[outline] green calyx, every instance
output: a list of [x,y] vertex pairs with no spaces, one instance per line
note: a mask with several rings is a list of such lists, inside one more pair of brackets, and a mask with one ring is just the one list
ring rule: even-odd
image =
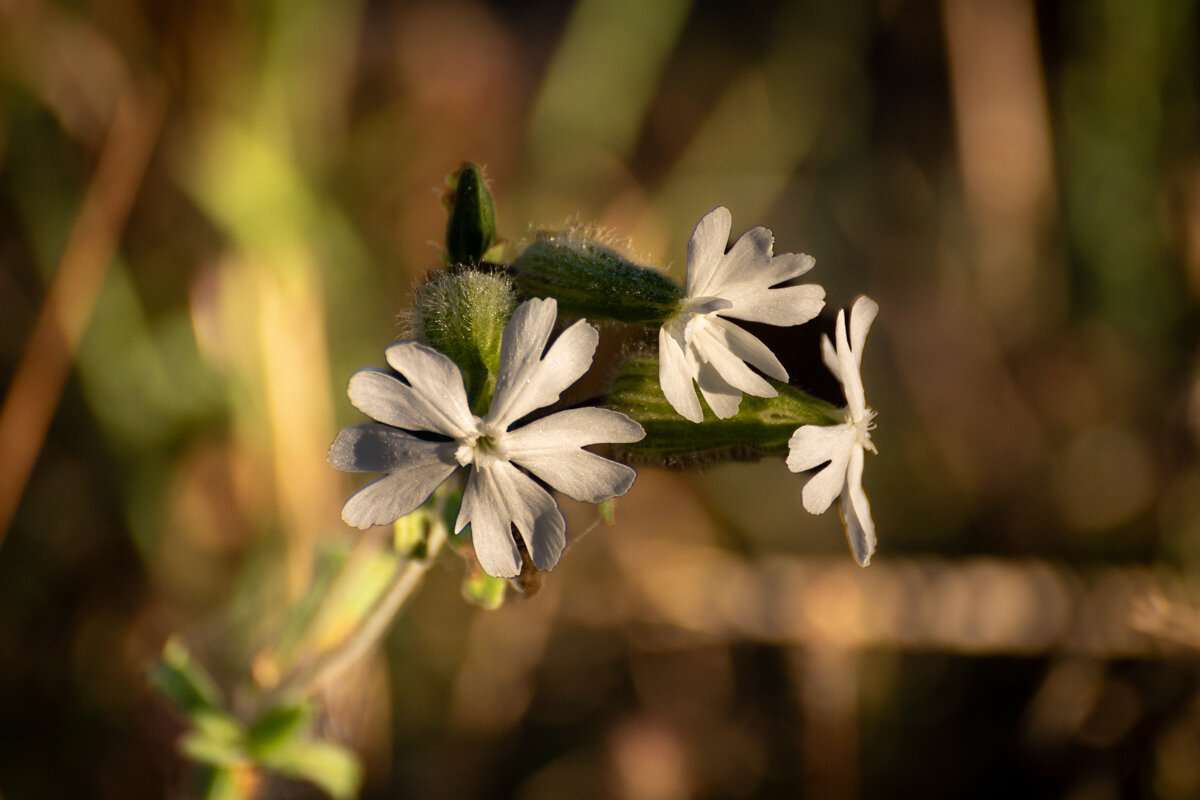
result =
[[446,355],[458,365],[463,374],[465,386],[474,413],[482,414],[489,406],[499,368],[500,350],[503,332],[516,306],[516,294],[510,279],[502,274],[480,272],[468,269],[452,273],[442,271],[416,292],[413,319],[414,337]]
[[444,260],[447,265],[471,265],[479,263],[496,242],[496,219],[493,198],[486,185],[482,170],[471,162],[464,162],[461,168],[446,179],[450,189],[444,197],[449,213],[446,231]]
[[704,422],[694,423],[677,414],[663,394],[659,382],[659,360],[655,355],[639,355],[628,360],[618,370],[608,397],[608,406],[627,415],[642,425],[647,435],[640,441],[622,446],[627,452],[640,458],[672,464],[694,460],[738,459],[787,455],[789,440],[798,427],[811,424],[826,426],[844,422],[842,410],[786,384],[770,381],[778,393],[773,399],[744,395],[737,414],[727,419],[718,419],[706,408]]
[[597,320],[605,319],[654,327],[660,326],[676,313],[685,295],[683,290],[658,271],[637,265],[615,251],[586,237],[574,233],[536,232],[534,240],[514,264],[517,287],[523,297],[552,297],[556,299],[561,314]]

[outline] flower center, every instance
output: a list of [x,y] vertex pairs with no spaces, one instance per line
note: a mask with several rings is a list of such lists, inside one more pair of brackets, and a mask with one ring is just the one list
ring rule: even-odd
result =
[[847,422],[854,427],[856,439],[856,443],[864,449],[876,454],[878,452],[871,439],[870,431],[875,428],[875,424],[874,419],[877,413],[870,408],[866,408],[861,418],[857,419],[849,418],[849,413]]
[[466,438],[459,440],[459,445],[455,453],[455,458],[461,466],[467,466],[473,464],[480,466],[487,466],[496,461],[507,461],[507,451],[503,443],[505,431],[480,422],[475,433]]

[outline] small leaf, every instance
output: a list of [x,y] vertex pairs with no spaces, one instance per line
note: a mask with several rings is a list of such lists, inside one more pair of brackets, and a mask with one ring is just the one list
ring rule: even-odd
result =
[[262,764],[283,775],[307,780],[318,786],[336,800],[350,800],[357,796],[361,784],[362,769],[355,755],[343,746],[328,741],[293,741],[262,760]]
[[171,637],[165,644],[162,659],[151,667],[147,677],[150,684],[175,706],[190,717],[204,710],[220,710],[223,705],[215,683],[201,665],[194,660],[186,646],[177,637]]
[[217,766],[237,766],[249,763],[249,759],[243,746],[244,734],[242,727],[229,715],[223,712],[199,712],[193,718],[194,727],[180,738],[178,746],[181,753],[194,761]]
[[257,758],[261,758],[285,745],[290,741],[308,733],[311,720],[311,709],[307,703],[296,703],[276,706],[266,711],[251,725],[246,738],[246,746],[250,753]]

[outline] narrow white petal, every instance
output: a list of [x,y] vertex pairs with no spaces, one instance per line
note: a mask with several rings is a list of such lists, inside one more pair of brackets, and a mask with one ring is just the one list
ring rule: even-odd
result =
[[844,486],[845,476],[844,464],[840,464],[832,460],[829,465],[818,471],[809,478],[802,491],[802,500],[804,508],[811,514],[820,515],[827,510],[835,498],[839,496]]
[[[486,418],[490,424],[503,428],[535,410],[552,404],[558,400],[562,392],[584,374],[590,366],[599,338],[597,331],[584,320],[579,320],[560,334],[543,359],[542,352],[556,316],[556,303],[553,299],[545,300],[534,299],[522,304],[504,333],[501,354],[501,366],[496,389]],[[537,349],[525,351],[526,346]]]
[[[733,355],[758,369],[771,377],[784,382],[788,381],[788,373],[769,348],[760,340],[736,324],[719,318],[710,320],[713,330],[723,341],[726,347]],[[759,396],[774,396],[774,393],[770,395],[762,395],[757,392],[750,392]]]
[[866,336],[878,312],[878,304],[866,295],[858,297],[851,309],[850,316],[850,344],[860,364]]
[[[778,393],[769,383],[750,369],[738,355],[731,351],[726,330],[734,325],[721,319],[708,318],[696,327],[696,334],[693,343],[693,350],[699,363],[697,382],[702,392],[724,392],[727,385],[739,391],[762,397],[774,397]],[[720,382],[712,379],[714,371],[721,377]],[[778,370],[783,371],[783,367],[776,362]],[[738,346],[744,345],[744,341],[737,341]]]
[[372,418],[392,426],[417,431],[431,431],[455,438],[462,438],[473,425],[460,375],[456,369],[457,387],[434,394],[426,394],[435,390],[428,380],[419,381],[420,388],[408,385],[388,374],[372,369],[359,370],[351,377],[348,388],[348,396],[355,407]]
[[847,336],[844,311],[839,310],[835,332],[836,342],[836,353],[838,362],[839,374],[851,419],[858,420],[862,418],[865,412],[865,400],[858,360],[850,348]]
[[681,344],[671,332],[669,324],[659,329],[659,378],[661,387],[665,397],[678,414],[691,421],[698,423],[703,420],[703,413],[693,385],[693,375]]
[[484,571],[493,577],[502,578],[514,577],[520,572],[521,558],[512,530],[512,519],[502,487],[498,486],[492,470],[476,468],[471,472],[463,497],[455,528],[459,533],[467,524],[471,524],[471,535],[476,557]]
[[637,476],[633,469],[579,448],[586,445],[604,442],[627,442],[640,440],[645,434],[640,425],[619,412],[594,407],[561,412],[526,425],[505,437],[504,442],[510,460],[529,470],[556,489],[579,501],[595,503],[626,493]]
[[861,566],[867,566],[875,549],[876,543],[875,529],[868,501],[862,486],[862,479],[864,454],[861,447],[855,447],[848,465],[846,483],[841,495],[841,513],[846,528],[847,538],[855,558]]
[[718,294],[707,290],[715,274],[721,267],[732,224],[731,214],[725,207],[718,207],[701,218],[694,231],[687,248],[688,259],[686,285],[687,297]]
[[351,496],[343,507],[342,518],[347,524],[364,530],[374,525],[389,524],[413,511],[425,501],[439,485],[449,477],[458,466],[457,462],[446,464],[441,458],[408,465],[380,479],[368,484]]
[[828,336],[823,334],[821,342],[822,355],[824,363],[840,384],[842,380],[836,352]]
[[781,326],[790,326],[802,324],[816,317],[824,306],[825,290],[817,284],[804,284],[795,286],[761,290],[728,297],[734,303],[731,309],[721,312],[724,316]]

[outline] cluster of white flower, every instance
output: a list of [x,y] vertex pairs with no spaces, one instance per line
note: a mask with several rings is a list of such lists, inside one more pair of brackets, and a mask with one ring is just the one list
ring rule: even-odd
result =
[[[329,462],[342,471],[388,473],[355,493],[343,508],[343,520],[359,529],[392,522],[412,512],[460,467],[469,470],[455,531],[470,525],[476,557],[485,572],[499,578],[520,574],[524,555],[539,571],[554,568],[566,543],[564,519],[545,484],[577,500],[595,503],[626,493],[636,476],[633,469],[581,448],[594,444],[639,442],[645,434],[642,426],[625,414],[606,408],[575,408],[521,421],[558,401],[562,393],[589,369],[599,339],[596,329],[580,318],[547,347],[559,313],[555,298],[528,299],[517,307],[503,331],[494,391],[484,417],[473,415],[462,371],[449,356],[417,341],[401,341],[386,350],[387,361],[401,378],[377,370],[361,370],[350,380],[349,397],[357,408],[376,421],[342,429],[330,449]],[[689,243],[685,297],[659,328],[659,382],[663,396],[681,417],[702,426],[705,416],[695,388],[718,420],[736,416],[744,393],[769,399],[779,393],[764,376],[786,383],[788,372],[765,344],[730,319],[792,327],[814,319],[824,306],[824,290],[816,284],[793,285],[815,262],[803,254],[773,254],[773,234],[759,226],[747,232],[726,252],[732,223],[729,211],[719,207],[701,219]],[[851,308],[848,331],[844,313],[839,311],[834,344],[823,338],[824,361],[843,388],[847,402],[842,425],[801,425],[790,438],[787,465],[795,473],[825,465],[803,489],[803,506],[813,514],[823,513],[838,494],[853,555],[866,566],[875,546],[874,527],[862,483],[864,449],[876,452],[870,437],[874,412],[865,405],[860,369],[863,344],[878,305],[861,296]]]
[[[824,304],[824,290],[815,283],[774,288],[809,271],[815,260],[806,254],[774,254],[771,231],[759,226],[743,234],[727,253],[725,248],[731,232],[731,214],[721,206],[700,219],[689,243],[685,300],[678,314],[660,328],[660,384],[667,399],[680,415],[699,424],[704,417],[692,386],[694,382],[717,418],[729,418],[738,412],[742,393],[773,398],[778,391],[745,365],[749,364],[781,382],[789,380],[785,368],[761,341],[725,317],[784,326],[798,325],[817,317]],[[788,468],[796,473],[829,464],[810,479],[803,492],[803,506],[812,514],[822,514],[839,494],[849,542],[857,562],[867,565],[875,548],[874,526],[862,482],[864,450],[876,451],[870,437],[875,412],[866,406],[860,371],[862,348],[879,306],[864,295],[851,308],[849,340],[846,335],[844,312],[838,310],[836,351],[826,335],[822,342],[824,362],[843,387],[847,403],[845,424],[834,426],[805,425],[798,429],[789,442]]]

